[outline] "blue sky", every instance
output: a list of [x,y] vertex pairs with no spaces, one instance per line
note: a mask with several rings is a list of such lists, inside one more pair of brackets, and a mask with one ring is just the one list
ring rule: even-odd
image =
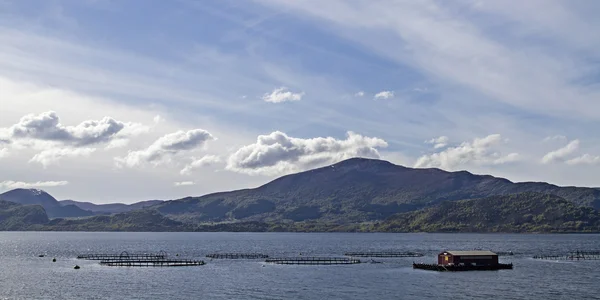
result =
[[562,185],[600,186],[597,174],[600,167],[600,141],[596,132],[600,117],[600,54],[600,22],[592,12],[600,8],[596,1],[579,1],[571,5],[561,1],[336,1],[140,1],[22,1],[0,0],[0,167],[7,171],[0,175],[0,190],[18,187],[41,187],[59,198],[102,202],[168,199],[223,190],[256,186],[278,176],[321,166],[354,156],[380,158],[411,167],[435,167],[503,176],[515,181],[546,181]]

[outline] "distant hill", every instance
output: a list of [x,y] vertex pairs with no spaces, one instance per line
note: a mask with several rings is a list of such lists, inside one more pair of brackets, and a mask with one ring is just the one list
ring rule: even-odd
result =
[[46,224],[49,220],[42,206],[38,205],[20,205],[12,202],[4,201],[0,201],[0,230],[21,230],[28,229],[30,226],[40,224]]
[[162,203],[154,206],[163,214],[184,222],[253,221],[278,222],[318,221],[344,223],[382,220],[395,214],[412,211],[431,206],[444,201],[482,198],[497,195],[507,195],[528,192],[535,192],[559,196],[578,206],[600,208],[600,190],[594,188],[560,187],[546,183],[531,182],[521,183],[514,183],[506,179],[485,175],[475,175],[465,171],[449,172],[438,169],[416,169],[395,165],[387,161],[358,158],[354,158],[326,167],[281,177],[258,188],[211,194],[199,197],[191,197]]
[[12,202],[27,205],[38,205],[42,206],[50,218],[84,217],[94,215],[91,211],[84,210],[74,205],[67,205],[63,206],[53,197],[45,191],[37,189],[16,189],[0,194],[0,200]]
[[514,195],[495,196],[480,199],[457,201],[446,201],[435,206],[414,212],[398,214],[379,224],[373,229],[377,231],[394,232],[515,232],[600,232],[600,212],[588,207],[580,207],[558,196],[535,193],[524,193]]
[[74,205],[84,210],[90,211],[96,214],[106,214],[121,213],[141,209],[164,202],[160,200],[155,200],[143,201],[131,204],[116,203],[104,204],[96,204],[88,202],[81,202],[70,200],[63,200],[58,202],[63,206]]
[[[380,160],[355,158],[326,167],[281,177],[257,188],[218,193],[157,203],[147,202],[138,203],[139,207],[146,205],[152,206],[106,216],[97,216],[75,219],[63,219],[56,216],[92,213],[75,205],[96,209],[104,206],[78,202],[63,202],[63,207],[51,196],[41,190],[14,190],[0,195],[2,199],[24,204],[6,208],[5,219],[11,218],[6,228],[28,230],[125,231],[382,231],[403,232],[407,231],[446,232],[600,232],[600,190],[594,188],[560,187],[546,183],[514,183],[508,180],[487,175],[475,175],[465,171],[449,172],[437,169],[416,169],[399,166]],[[124,209],[118,205],[110,208]]]

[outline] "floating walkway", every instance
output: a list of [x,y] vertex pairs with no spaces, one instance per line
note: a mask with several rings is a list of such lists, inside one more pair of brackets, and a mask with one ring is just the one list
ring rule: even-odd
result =
[[102,265],[108,266],[129,267],[170,267],[193,266],[200,266],[205,264],[205,262],[200,260],[171,260],[167,259],[151,260],[122,259],[121,259],[115,260],[104,260],[99,263]]
[[537,255],[533,256],[534,259],[549,260],[569,260],[573,261],[578,260],[576,261],[583,260],[600,260],[600,251],[572,251],[565,254],[547,254]]
[[384,258],[407,257],[423,257],[424,255],[425,254],[414,252],[395,252],[389,251],[387,252],[348,252],[344,254],[345,256],[358,257],[371,257]]
[[475,266],[471,265],[443,265],[433,264],[413,263],[413,269],[418,269],[434,271],[439,271],[443,272],[448,271],[452,272],[455,271],[486,271],[506,269],[513,269],[513,264],[508,264],[486,265]]
[[76,259],[93,260],[107,260],[105,261],[112,260],[127,259],[144,260],[150,260],[167,259],[167,253],[162,252],[155,254],[150,254],[146,253],[140,254],[131,254],[125,251],[119,254],[88,254],[78,255]]
[[270,263],[286,265],[340,265],[355,264],[359,264],[362,262],[358,259],[345,258],[327,257],[295,257],[293,258],[274,258],[266,259],[265,262]]
[[210,254],[206,255],[207,258],[216,259],[265,259],[269,257],[268,255],[257,253],[212,253],[214,254]]

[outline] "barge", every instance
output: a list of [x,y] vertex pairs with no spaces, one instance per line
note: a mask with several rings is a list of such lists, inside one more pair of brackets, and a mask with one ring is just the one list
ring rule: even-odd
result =
[[498,258],[498,254],[490,251],[443,251],[438,256],[438,264],[413,263],[413,269],[418,269],[436,271],[487,271],[509,269],[513,269],[513,263],[507,264],[499,263]]

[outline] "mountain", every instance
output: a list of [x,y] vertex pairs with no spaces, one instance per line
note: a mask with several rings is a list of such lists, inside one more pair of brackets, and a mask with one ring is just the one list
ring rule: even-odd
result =
[[591,208],[578,206],[558,196],[530,192],[512,195],[493,196],[488,198],[457,201],[446,201],[432,207],[413,212],[398,214],[377,225],[373,230],[389,232],[526,232],[600,232],[600,212]]
[[[76,219],[55,218],[58,214],[68,214],[64,207],[90,213],[72,204],[62,206],[51,196],[41,190],[15,190],[2,194],[0,198],[27,205],[8,204],[0,220],[10,220],[0,224],[11,230],[135,231],[389,231],[396,232],[415,231],[438,232],[600,232],[600,190],[593,188],[563,187],[537,182],[515,183],[508,180],[487,175],[476,175],[465,171],[448,172],[437,169],[416,169],[399,166],[380,160],[354,158],[326,167],[281,177],[257,188],[218,193],[163,202],[141,209],[105,216],[94,216]],[[48,221],[46,213],[54,219]]]
[[12,202],[4,201],[0,201],[0,230],[21,230],[26,229],[33,225],[40,224],[46,224],[49,220],[42,206],[38,205],[20,205]]
[[318,221],[340,223],[364,222],[384,219],[398,213],[408,212],[432,206],[444,201],[450,201],[533,192],[558,196],[578,206],[600,209],[600,190],[592,188],[564,187],[538,182],[514,183],[506,179],[485,175],[476,175],[465,171],[449,172],[434,168],[426,169],[416,169],[395,165],[387,161],[358,158],[353,158],[330,166],[290,175],[284,176],[257,188],[211,194],[199,197],[189,197],[178,200],[164,202],[155,206],[158,211],[176,220],[192,223],[234,221],[292,222],[307,221]]
[[126,212],[140,209],[152,206],[164,202],[160,200],[155,200],[143,201],[131,204],[114,203],[108,204],[96,204],[88,202],[81,202],[70,200],[63,200],[58,202],[63,206],[74,205],[84,210],[90,211],[96,214],[109,214]]
[[62,206],[54,197],[42,190],[34,189],[16,189],[0,194],[0,200],[12,202],[25,205],[39,205],[43,207],[49,218],[54,218],[81,217],[94,215],[93,213],[82,209],[74,205],[68,205]]

